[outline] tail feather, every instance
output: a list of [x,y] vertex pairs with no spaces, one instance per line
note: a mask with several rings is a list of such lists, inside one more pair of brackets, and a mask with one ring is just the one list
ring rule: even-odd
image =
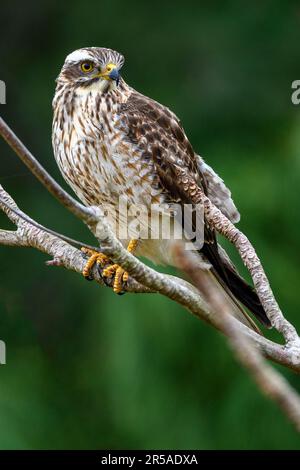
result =
[[[236,272],[227,264],[225,264],[219,254],[217,243],[212,244],[204,244],[201,251],[210,262],[212,265],[212,270],[217,278],[229,295],[241,303],[266,327],[270,328],[271,324],[260,301],[258,296],[253,288]],[[242,312],[246,315],[245,311]]]
[[226,269],[227,278],[228,282],[228,286],[231,291],[236,298],[238,300],[248,309],[254,314],[259,321],[267,327],[270,328],[271,324],[260,301],[258,296],[253,288],[242,279],[242,278],[232,271]]
[[239,302],[228,287],[213,268],[207,271],[215,283],[216,286],[219,286],[223,294],[224,298],[224,302],[228,302],[230,306],[230,310],[233,316],[239,320],[239,321],[247,326],[259,334],[262,334],[260,329],[254,321]]

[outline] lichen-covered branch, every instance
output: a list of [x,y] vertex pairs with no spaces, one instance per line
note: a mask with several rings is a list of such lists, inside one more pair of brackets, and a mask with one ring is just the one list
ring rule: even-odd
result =
[[274,401],[300,432],[300,397],[296,391],[290,386],[286,379],[267,363],[263,358],[252,339],[246,336],[238,327],[232,316],[227,304],[223,300],[218,289],[208,276],[205,276],[195,263],[193,259],[183,252],[179,245],[177,256],[182,269],[190,278],[204,296],[215,313],[214,317],[216,326],[226,335],[233,352],[242,365],[247,369],[254,380],[263,393]]
[[[172,276],[159,273],[145,265],[125,250],[119,242],[110,232],[108,227],[104,225],[101,235],[103,239],[101,249],[128,270],[131,275],[126,287],[126,292],[139,293],[152,293],[157,292],[181,304],[197,317],[218,328],[215,314],[194,286],[183,280]],[[63,240],[37,227],[32,219],[32,224],[16,214],[1,204],[1,200],[23,215],[19,208],[5,190],[0,185],[0,206],[11,220],[17,227],[17,231],[3,231],[3,237],[0,244],[35,248],[49,255],[52,259],[46,263],[53,266],[60,266],[81,274],[86,261],[79,250]],[[299,373],[300,369],[300,362],[298,356],[293,356],[291,352],[284,346],[275,343],[256,333],[233,318],[238,329],[253,341],[264,356]],[[104,284],[98,269],[94,268],[92,274],[95,281],[101,285]]]
[[11,231],[3,230],[0,229],[0,245],[15,246],[19,246],[19,240],[16,232],[15,231]]
[[[208,198],[199,186],[191,181],[191,176],[186,173],[184,169],[179,168],[177,176],[181,178],[184,190],[190,195],[190,199],[196,204],[203,204],[205,215],[207,221],[214,229],[225,237],[235,245],[245,265],[251,274],[255,288],[259,297],[272,324],[284,337],[286,341],[286,347],[290,348],[294,356],[299,356],[300,361],[300,340],[295,328],[287,320],[283,315],[275,299],[268,280],[261,263],[252,245],[245,235],[232,224],[229,220]],[[99,210],[93,207],[87,208],[74,199],[65,191],[60,186],[46,171],[13,132],[0,116],[0,134],[15,152],[47,189],[69,210],[86,223],[88,224],[89,228],[93,229],[98,225],[98,230],[92,230],[100,241],[106,236],[101,231],[106,224],[101,223],[101,230],[98,222]],[[114,234],[110,234],[109,239]]]
[[[0,245],[27,247],[35,248],[47,254],[51,257],[51,261],[46,262],[48,265],[61,266],[81,274],[86,261],[81,251],[65,241],[43,229],[39,228],[39,224],[24,214],[18,207],[15,202],[0,184],[0,208],[5,212],[8,217],[16,226],[16,230],[12,231],[0,230]],[[149,292],[149,289],[139,284],[132,278],[130,277],[127,288],[128,292]],[[104,286],[101,274],[95,266],[92,273],[94,281]],[[20,215],[16,215],[16,210]],[[26,217],[25,221],[22,216]],[[8,207],[11,207],[11,211]]]
[[48,173],[9,127],[4,120],[0,116],[0,134],[3,138],[23,162],[37,178],[47,189],[54,197],[58,199],[61,204],[86,223],[93,223],[95,220],[93,210],[85,206],[80,203],[66,192]]
[[259,258],[254,248],[248,239],[209,199],[205,194],[201,187],[194,182],[189,174],[184,170],[180,168],[176,168],[177,176],[181,178],[183,189],[189,195],[191,200],[196,204],[201,204],[204,208],[205,219],[217,232],[234,244],[239,253],[244,264],[248,270],[252,278],[255,288],[267,315],[270,320],[273,327],[282,334],[286,342],[286,346],[292,350],[294,355],[300,356],[300,339],[295,328],[287,320],[283,315],[273,294],[270,285]]
[[[87,224],[101,245],[98,249],[129,272],[130,276],[126,288],[126,292],[145,293],[159,293],[182,305],[199,318],[211,324],[229,337],[231,345],[241,361],[249,370],[263,391],[270,394],[282,407],[299,430],[300,417],[299,398],[283,379],[264,363],[258,351],[266,357],[299,373],[300,369],[300,342],[296,330],[284,317],[277,304],[259,259],[248,239],[213,205],[200,188],[195,186],[192,196],[193,202],[204,205],[206,220],[221,234],[234,243],[251,275],[257,292],[274,327],[283,334],[287,344],[281,345],[273,342],[256,333],[231,316],[229,307],[216,302],[215,297],[209,294],[209,289],[201,280],[201,273],[195,278],[191,269],[192,264],[188,257],[188,253],[177,252],[183,270],[189,274],[195,285],[189,283],[173,276],[162,274],[147,266],[127,251],[114,235],[106,221],[99,207],[86,208],[70,196],[53,180],[0,117],[0,133],[15,152],[52,194],[69,210]],[[82,253],[77,247],[80,243],[55,233],[37,223],[21,211],[8,193],[0,185],[0,208],[16,226],[16,231],[0,230],[0,245],[31,247],[48,254],[51,258],[47,265],[60,266],[81,273],[86,261]],[[97,283],[103,284],[100,268],[94,267],[92,274]],[[228,315],[231,319],[226,321]]]

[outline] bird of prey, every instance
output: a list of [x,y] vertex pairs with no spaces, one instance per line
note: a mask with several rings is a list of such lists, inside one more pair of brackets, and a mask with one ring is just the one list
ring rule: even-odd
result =
[[[239,214],[233,202],[230,192],[220,177],[195,152],[175,114],[166,107],[136,91],[125,82],[120,73],[125,60],[121,54],[110,49],[97,47],[87,47],[75,51],[68,55],[57,79],[57,85],[53,102],[54,111],[52,140],[55,157],[63,176],[83,203],[89,206],[109,207],[107,217],[110,224],[117,218],[114,228],[118,237],[120,227],[128,222],[120,208],[120,200],[125,199],[129,205],[141,205],[149,210],[153,206],[170,206],[174,203],[183,205],[191,203],[190,193],[177,177],[179,168],[188,174],[193,185],[199,185],[211,201],[234,223],[239,222]],[[268,328],[270,323],[254,289],[243,280],[225,252],[218,244],[214,229],[204,220],[204,240],[202,246],[196,247],[194,256],[198,256],[199,266],[213,279],[225,298],[235,305],[233,314],[249,326],[255,329],[255,324],[246,312],[243,306],[252,312]],[[143,256],[159,264],[176,265],[174,253],[174,237],[142,237],[138,235],[119,239],[130,252],[138,256]],[[103,278],[113,278],[113,288],[116,293],[121,293],[129,275],[120,266],[110,263],[106,255],[87,251],[88,259],[83,273],[86,278],[95,262],[101,264]],[[182,223],[170,212],[165,216],[175,224]]]

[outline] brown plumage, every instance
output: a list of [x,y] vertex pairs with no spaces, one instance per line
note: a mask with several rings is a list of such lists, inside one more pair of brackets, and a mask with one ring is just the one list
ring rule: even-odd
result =
[[[56,159],[64,178],[83,202],[88,205],[107,206],[108,222],[113,225],[113,218],[117,213],[117,226],[129,224],[120,208],[120,198],[130,205],[143,204],[149,211],[153,205],[190,204],[197,187],[201,186],[207,195],[232,222],[239,221],[239,215],[231,198],[230,192],[219,177],[194,151],[177,116],[166,107],[132,89],[118,74],[125,60],[118,52],[103,48],[85,48],[74,52],[68,56],[58,78],[56,91],[53,103],[54,114],[53,125],[53,146]],[[216,279],[225,296],[230,297],[234,301],[236,315],[240,317],[239,301],[254,313],[267,327],[269,322],[256,294],[239,275],[222,249],[218,246],[214,230],[205,223],[203,246],[197,249],[200,266]],[[157,263],[175,264],[172,247],[174,239],[140,239],[135,254],[145,256]],[[131,236],[121,240],[126,246]],[[174,217],[171,223],[179,224]]]

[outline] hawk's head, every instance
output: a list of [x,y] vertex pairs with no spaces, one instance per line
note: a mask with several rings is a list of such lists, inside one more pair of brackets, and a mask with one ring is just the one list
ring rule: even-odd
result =
[[120,77],[120,70],[124,62],[124,57],[119,53],[110,49],[94,47],[89,47],[76,50],[67,56],[57,81],[67,82],[75,86],[88,87],[94,84],[98,83],[100,88],[104,89],[108,89],[118,84]]

